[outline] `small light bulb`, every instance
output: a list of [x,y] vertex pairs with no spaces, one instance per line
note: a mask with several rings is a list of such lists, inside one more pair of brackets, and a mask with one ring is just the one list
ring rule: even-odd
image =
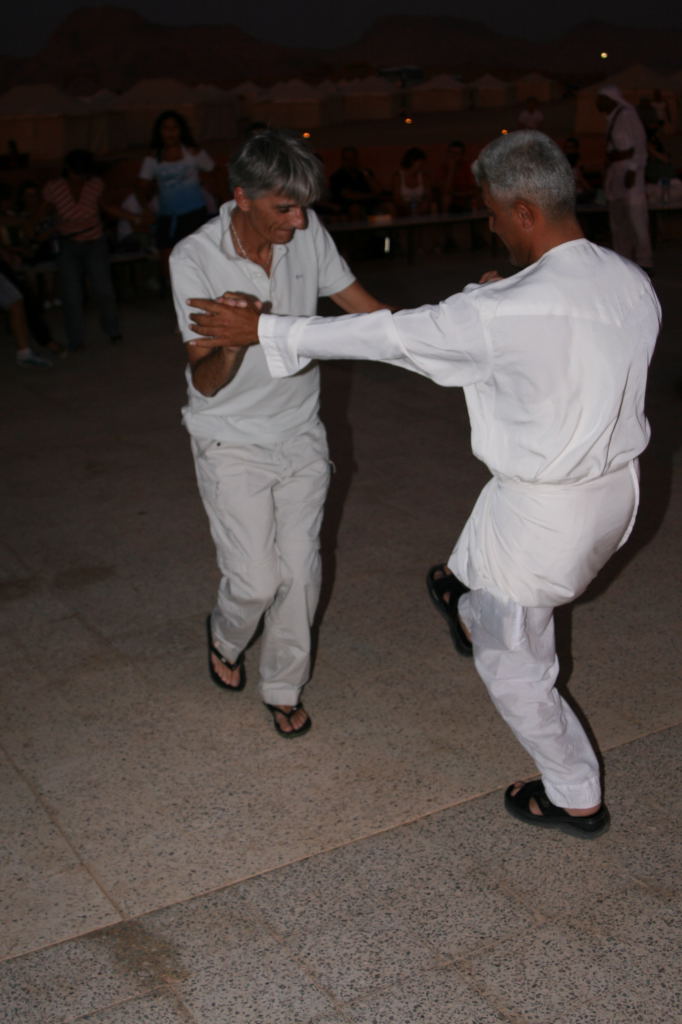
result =
[[413,119],[408,116],[404,118],[404,123],[408,125],[414,124],[413,123]]
[[307,131],[305,131],[302,133],[302,137],[305,139],[310,139],[311,137],[311,133]]
[[608,54],[606,51],[602,51],[600,54],[600,58],[603,59],[603,60],[608,58]]

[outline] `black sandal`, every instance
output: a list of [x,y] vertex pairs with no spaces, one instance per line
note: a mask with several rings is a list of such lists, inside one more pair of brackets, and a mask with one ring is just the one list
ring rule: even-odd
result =
[[291,717],[304,706],[300,702],[293,706],[290,711],[285,711],[280,707],[268,704],[264,702],[264,706],[268,709],[272,716],[274,727],[280,735],[286,738],[293,738],[304,734],[311,728],[312,722],[306,711],[307,716],[304,723],[297,729],[286,730],[282,729],[277,719],[277,715],[283,716],[291,725]]
[[[441,563],[431,567],[427,575],[427,588],[432,601],[437,609],[445,619],[449,627],[454,646],[458,653],[466,657],[471,657],[473,652],[472,644],[464,631],[457,612],[457,604],[459,597],[468,592],[468,588],[453,574],[448,571],[446,566]],[[443,574],[438,577],[436,573]]]
[[[588,816],[570,815],[565,809],[557,807],[547,797],[541,779],[524,783],[516,794],[512,795],[512,790],[517,783],[513,784],[506,790],[504,800],[507,811],[518,820],[545,828],[553,828],[580,838],[593,839],[605,833],[609,829],[610,817],[608,809],[603,802],[595,814]],[[530,808],[530,801],[534,797],[542,814],[535,815]]]
[[[246,681],[245,668],[242,652],[235,663],[231,663],[213,644],[211,630],[211,616],[209,615],[206,620],[206,625],[208,644],[208,665],[210,677],[213,682],[222,689],[232,692],[238,692],[244,689]],[[213,654],[224,665],[231,670],[240,669],[239,682],[236,686],[230,685],[224,682],[213,666],[212,659]]]

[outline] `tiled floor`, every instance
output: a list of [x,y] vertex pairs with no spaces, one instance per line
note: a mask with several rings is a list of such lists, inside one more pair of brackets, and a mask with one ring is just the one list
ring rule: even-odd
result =
[[[108,349],[94,331],[88,350],[45,373],[14,370],[8,339],[2,351],[4,501],[0,504],[1,697],[0,1021],[10,1024],[143,1024],[675,1024],[682,1020],[679,917],[682,804],[680,797],[680,474],[679,245],[662,245],[656,282],[667,314],[649,392],[654,438],[642,465],[643,501],[635,536],[584,598],[557,618],[567,688],[588,716],[603,751],[613,826],[594,844],[527,828],[504,814],[501,793],[510,780],[531,775],[534,767],[498,719],[470,664],[455,659],[446,629],[425,598],[427,566],[445,558],[486,473],[470,456],[463,396],[383,366],[330,364],[324,368],[323,403],[336,468],[324,531],[325,589],[316,669],[305,699],[316,724],[306,739],[286,744],[276,736],[251,684],[239,696],[220,692],[206,679],[203,622],[216,582],[213,554],[178,413],[183,393],[182,352],[169,308],[156,298],[124,305],[125,343]],[[457,252],[423,257],[411,268],[399,260],[356,264],[363,283],[391,301],[414,304],[444,296],[503,259]],[[258,644],[246,656],[254,679]]]

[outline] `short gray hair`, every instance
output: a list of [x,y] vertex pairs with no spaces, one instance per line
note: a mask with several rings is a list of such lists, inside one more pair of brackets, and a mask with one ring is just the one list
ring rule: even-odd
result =
[[292,132],[274,129],[266,129],[256,132],[249,137],[229,164],[230,183],[233,189],[241,187],[249,198],[253,199],[268,193],[274,193],[292,200],[302,206],[307,206],[317,201],[325,190],[325,178],[321,163],[302,140]]
[[572,169],[565,155],[556,143],[542,132],[531,130],[521,130],[498,136],[484,148],[472,166],[473,174],[479,186],[487,186],[493,198],[512,203],[520,199],[532,202],[552,218],[560,218],[573,213],[575,209],[575,181]]

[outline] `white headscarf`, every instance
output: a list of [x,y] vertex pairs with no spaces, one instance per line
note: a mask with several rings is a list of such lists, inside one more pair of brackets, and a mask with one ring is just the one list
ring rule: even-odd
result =
[[627,107],[633,106],[626,100],[618,86],[614,84],[607,84],[600,87],[597,94],[606,96],[615,102],[620,106]]

